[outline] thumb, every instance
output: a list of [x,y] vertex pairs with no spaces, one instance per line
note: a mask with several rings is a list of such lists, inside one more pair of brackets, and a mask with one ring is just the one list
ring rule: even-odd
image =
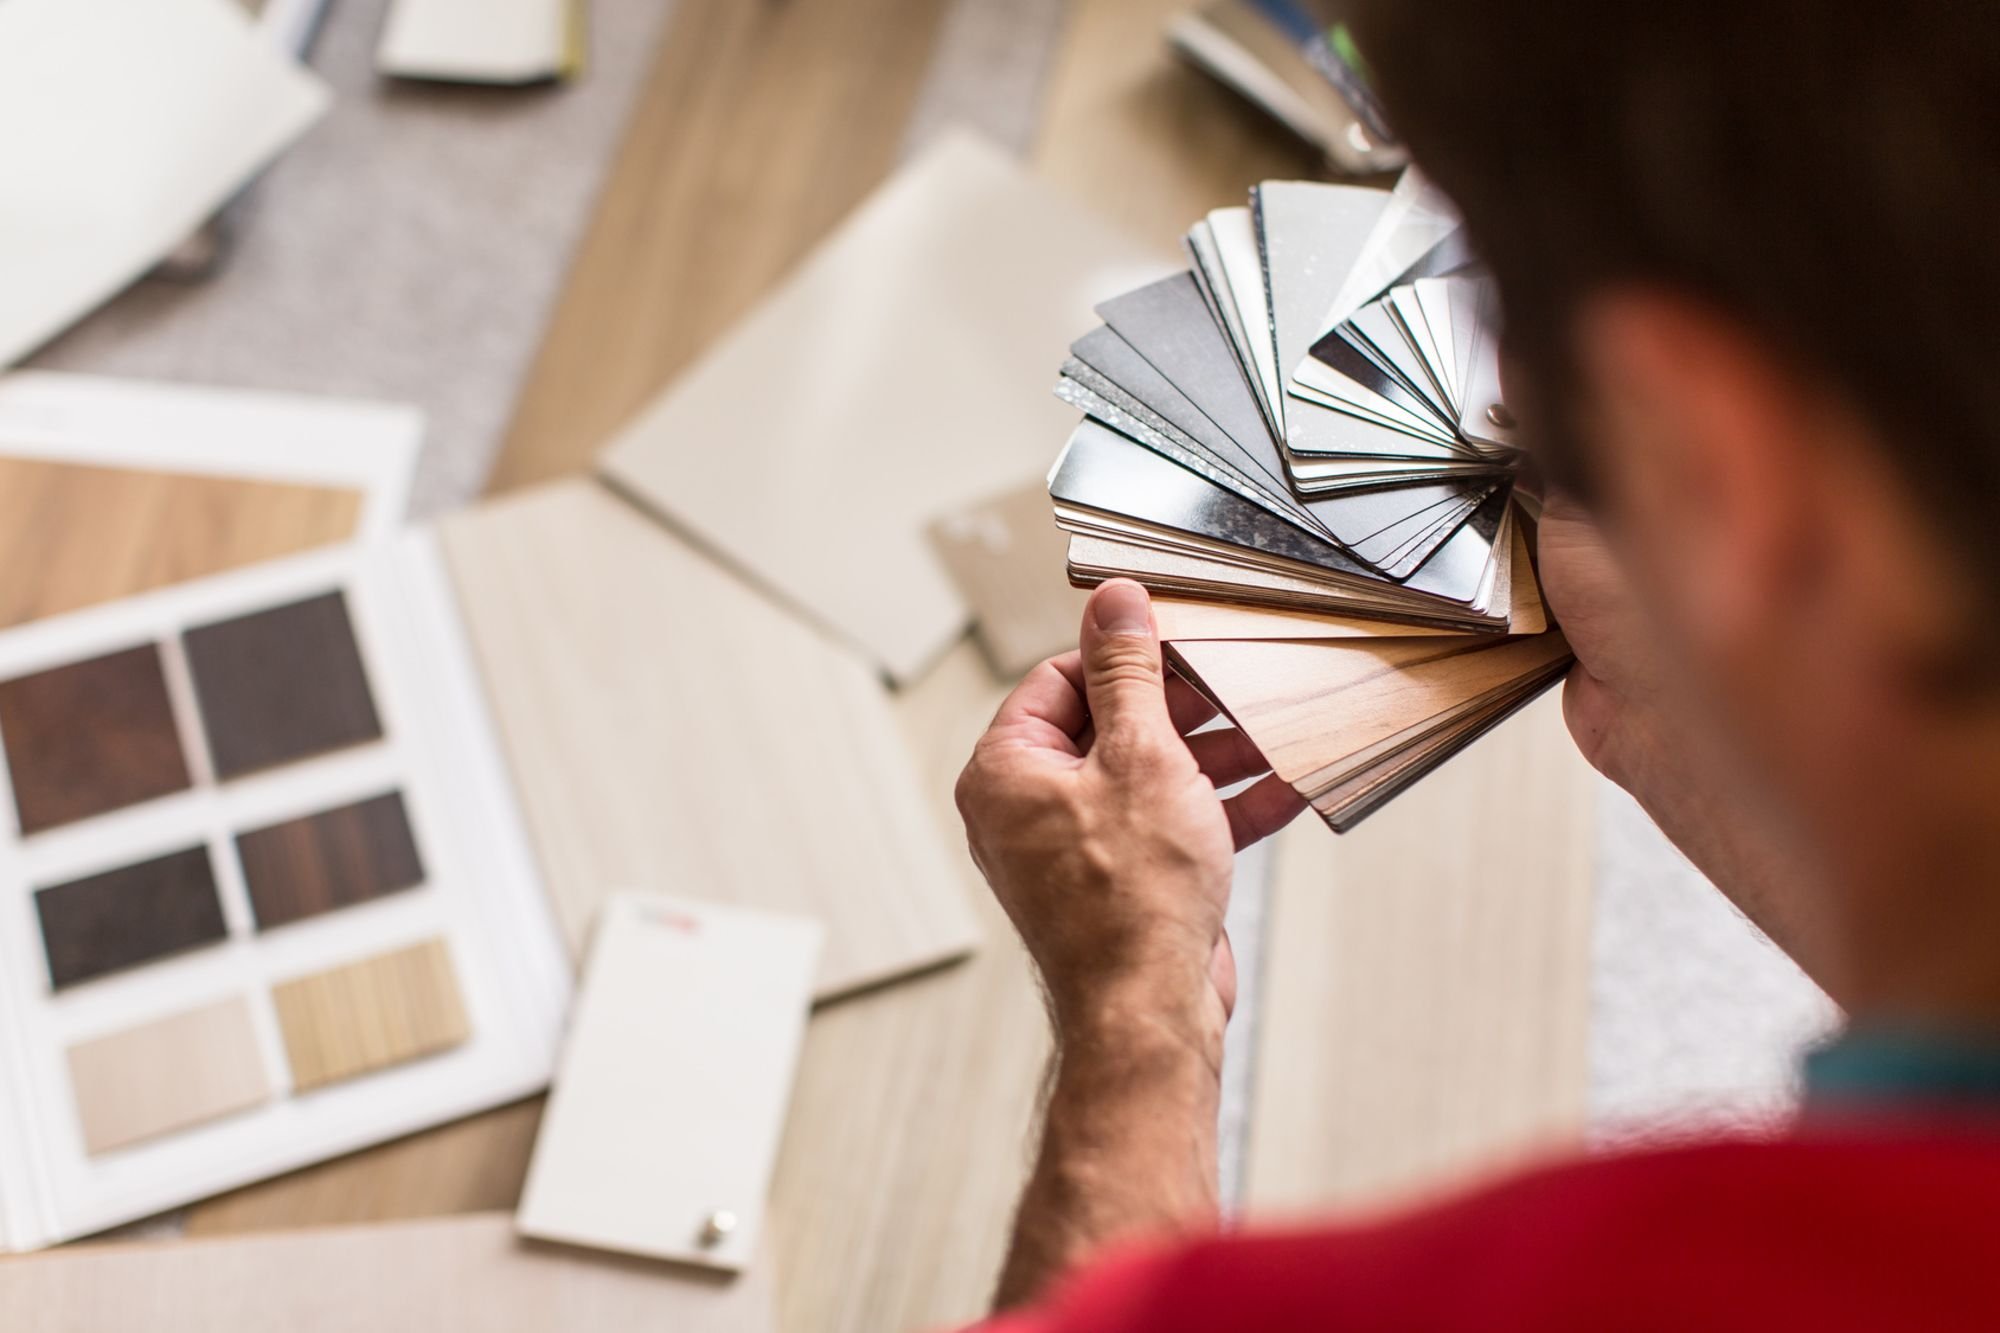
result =
[[1166,702],[1161,651],[1146,589],[1131,580],[1119,579],[1107,582],[1093,593],[1084,612],[1080,647],[1087,699],[1098,743],[1110,739],[1114,745],[1174,734]]

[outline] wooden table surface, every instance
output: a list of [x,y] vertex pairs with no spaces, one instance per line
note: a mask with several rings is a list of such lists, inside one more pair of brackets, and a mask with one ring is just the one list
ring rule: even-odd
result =
[[[1205,209],[1236,202],[1257,179],[1318,175],[1312,156],[1166,53],[1160,31],[1182,0],[681,0],[528,382],[491,486],[500,491],[579,472],[606,436],[777,282],[845,212],[882,181],[1002,36],[1015,74],[1000,119],[1025,130],[1033,167],[1163,250]],[[1546,700],[1346,840],[1303,825],[1280,840],[1247,1177],[1250,1214],[1368,1205],[1424,1189],[1576,1132],[1584,1105],[1589,903],[1589,788]],[[788,1330],[899,1330],[967,1320],[983,1309],[1025,1166],[1046,1033],[1026,964],[967,864],[962,873],[981,903],[989,942],[971,962],[822,1009],[812,1023],[772,1202],[782,1326]],[[8,463],[0,488],[0,624],[335,539],[353,523],[353,498],[234,483],[171,481]],[[533,1100],[236,1192],[189,1209],[187,1231],[205,1234],[512,1207],[540,1112]],[[1002,689],[966,644],[897,701],[908,739],[955,842],[950,782]],[[86,550],[96,536],[112,542],[75,574],[50,575],[52,550]]]

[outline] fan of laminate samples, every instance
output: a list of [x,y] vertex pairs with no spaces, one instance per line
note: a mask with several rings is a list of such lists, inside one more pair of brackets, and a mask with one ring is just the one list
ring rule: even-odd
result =
[[1341,832],[1554,683],[1570,665],[1569,647],[1543,611],[1513,476],[1518,453],[1499,388],[1491,285],[1472,261],[1451,211],[1414,173],[1393,190],[1276,181],[1254,188],[1249,207],[1214,211],[1186,235],[1193,268],[1098,306],[1104,324],[1072,345],[1056,393],[1086,414],[1049,477],[1057,524],[1069,535],[1068,574],[1079,587],[1127,576],[1152,589],[1170,661],[1256,741],[1273,768]]

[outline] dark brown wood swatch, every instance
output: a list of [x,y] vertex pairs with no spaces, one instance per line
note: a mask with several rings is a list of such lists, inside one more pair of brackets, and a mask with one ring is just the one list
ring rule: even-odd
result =
[[158,646],[150,644],[0,682],[0,740],[4,742],[22,833],[33,833],[188,788],[190,777],[163,676]]
[[382,732],[342,592],[335,592],[187,631],[185,643],[217,777],[225,779],[377,739]]
[[426,877],[400,793],[392,792],[369,800],[241,834],[236,841],[257,923],[263,930],[417,886]]
[[37,891],[35,898],[53,985],[59,989],[224,938],[226,933],[208,849],[200,846]]

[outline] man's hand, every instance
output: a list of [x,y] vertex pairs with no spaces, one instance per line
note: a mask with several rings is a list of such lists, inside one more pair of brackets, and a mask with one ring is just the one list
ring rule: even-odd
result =
[[1304,807],[1294,791],[1273,775],[1224,803],[1215,790],[1268,771],[1269,765],[1235,728],[1187,735],[1217,711],[1182,680],[1166,678],[1146,592],[1138,584],[1118,579],[1099,588],[1085,608],[1080,650],[1037,666],[1001,707],[959,781],[957,794],[972,853],[1041,970],[1059,1026],[1088,1022],[1105,1003],[1199,1004],[1199,1012],[1179,1015],[1218,1032],[1234,996],[1223,929],[1234,851],[1280,828]]
[[973,854],[1044,978],[1057,1031],[1057,1069],[1036,1170],[1024,1197],[998,1299],[1003,1306],[1028,1298],[1058,1272],[1110,1239],[1214,1224],[1216,1116],[1223,1032],[1234,997],[1234,971],[1223,927],[1235,850],[1287,824],[1304,806],[1290,786],[1271,775],[1224,803],[1216,789],[1265,773],[1269,767],[1239,730],[1221,729],[1188,736],[1217,711],[1183,681],[1166,677],[1147,595],[1139,585],[1119,579],[1098,589],[1085,610],[1079,652],[1042,663],[1007,699],[977,746],[956,790]]
[[1562,494],[1550,495],[1539,523],[1539,570],[1545,595],[1579,660],[1564,686],[1565,719],[1582,754],[1597,770],[1635,797],[1673,843],[1738,907],[1825,988],[1834,988],[1811,897],[1814,879],[1777,815],[1760,801],[1753,784],[1659,647],[1656,633],[1600,530],[1585,510]]

